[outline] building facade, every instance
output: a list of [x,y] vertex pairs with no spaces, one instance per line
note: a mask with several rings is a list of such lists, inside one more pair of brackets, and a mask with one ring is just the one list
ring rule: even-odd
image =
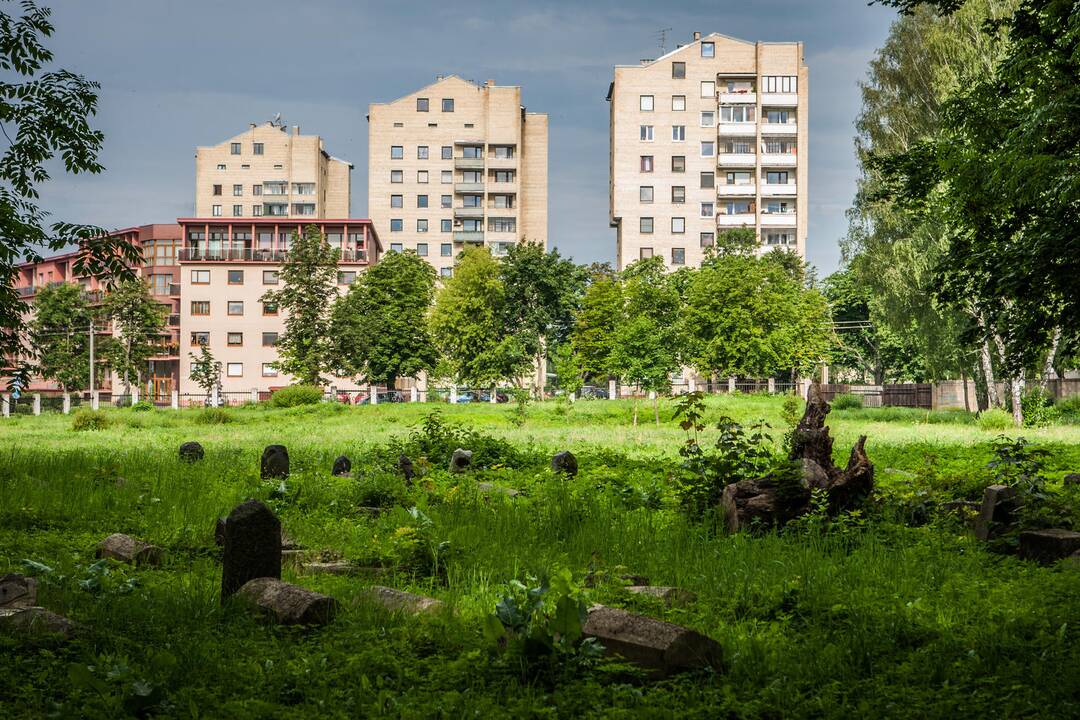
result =
[[502,255],[510,245],[526,241],[547,244],[548,115],[527,112],[521,102],[521,89],[517,86],[497,86],[490,80],[481,86],[452,75],[390,103],[376,103],[369,106],[368,214],[388,250],[412,250],[435,266],[441,277],[450,277],[456,256],[468,245],[487,245],[495,255]]
[[786,248],[805,256],[808,185],[808,72],[801,43],[749,42],[714,33],[704,37],[695,32],[693,42],[654,60],[642,60],[638,65],[616,66],[608,95],[610,106],[610,223],[616,229],[617,263],[619,270],[639,259],[661,254],[667,266],[699,265],[717,232],[730,228],[753,228],[763,249]]

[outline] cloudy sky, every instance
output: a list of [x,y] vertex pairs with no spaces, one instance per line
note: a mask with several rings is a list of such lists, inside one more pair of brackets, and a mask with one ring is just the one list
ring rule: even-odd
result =
[[614,261],[614,232],[607,223],[608,109],[605,97],[613,66],[659,55],[658,31],[667,28],[667,49],[690,40],[693,31],[718,32],[749,40],[804,41],[810,73],[810,208],[808,256],[823,275],[835,269],[857,170],[852,150],[853,121],[859,105],[858,83],[874,50],[882,43],[895,12],[860,0],[687,0],[677,3],[620,0],[500,2],[423,2],[291,1],[43,0],[54,9],[57,62],[102,84],[97,126],[105,132],[104,174],[93,177],[58,177],[42,192],[42,205],[60,219],[113,227],[170,221],[193,212],[194,147],[219,142],[277,113],[303,131],[322,135],[329,153],[353,161],[352,216],[366,216],[367,105],[404,96],[442,74],[521,85],[527,108],[550,114],[550,244],[581,262]]

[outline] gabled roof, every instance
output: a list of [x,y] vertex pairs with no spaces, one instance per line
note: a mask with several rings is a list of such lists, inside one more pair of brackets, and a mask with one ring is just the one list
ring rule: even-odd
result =
[[[666,59],[691,47],[698,45],[703,41],[718,40],[723,40],[746,45],[755,45],[755,41],[749,41],[720,33],[714,32],[704,36],[699,40],[695,40],[689,43],[682,45],[647,63],[629,64],[618,64],[614,66],[618,68],[646,67]],[[769,43],[770,44],[797,44],[794,40],[789,42]]]
[[[368,106],[373,106],[390,105],[410,97],[424,92],[429,89],[452,80],[455,80],[478,89],[482,89],[486,85],[482,85],[470,80],[465,79],[455,74],[449,74],[441,77],[431,83],[388,102],[373,102]],[[499,87],[520,87],[511,85],[509,86],[496,86]]]

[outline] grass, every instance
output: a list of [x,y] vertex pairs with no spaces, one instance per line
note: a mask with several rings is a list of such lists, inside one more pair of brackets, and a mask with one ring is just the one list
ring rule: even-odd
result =
[[[1080,714],[1079,571],[1040,567],[984,551],[960,523],[935,514],[928,523],[905,522],[909,509],[926,499],[974,498],[989,480],[989,433],[966,414],[879,409],[838,410],[830,415],[839,463],[859,434],[866,434],[882,492],[868,519],[842,532],[726,536],[712,524],[690,522],[678,508],[674,475],[682,432],[670,419],[674,407],[662,404],[662,426],[630,426],[631,401],[534,405],[520,428],[509,406],[441,406],[444,415],[510,444],[514,461],[455,477],[443,471],[439,457],[421,482],[408,489],[392,470],[392,444],[416,427],[433,406],[246,408],[229,410],[229,423],[204,424],[200,412],[109,410],[105,429],[75,432],[69,416],[16,417],[0,424],[0,573],[21,571],[26,558],[53,568],[44,576],[41,603],[86,625],[86,634],[68,644],[0,638],[0,717],[121,717],[145,713],[169,717],[720,717],[1065,717]],[[598,585],[589,598],[693,627],[722,643],[724,669],[650,683],[620,664],[531,663],[484,640],[482,626],[510,580],[545,576],[561,566],[580,579],[588,571],[631,572],[697,592],[697,603],[673,609],[629,595],[617,582]],[[373,570],[352,578],[302,575],[287,567],[285,578],[338,598],[342,609],[332,626],[304,631],[259,625],[240,609],[218,604],[220,569],[212,534],[214,521],[246,497],[262,498],[276,510],[289,534],[316,555],[339,556]],[[126,532],[167,549],[161,568],[110,567],[108,576],[94,577],[92,553],[95,543],[111,532]],[[420,619],[380,613],[359,600],[365,587],[377,583],[437,596],[451,608],[445,615]],[[1045,469],[1055,493],[1067,493],[1052,481],[1080,469],[1080,426],[1052,426],[1019,433],[1051,451]],[[772,397],[710,397],[708,418],[765,419],[782,435],[781,403]],[[294,470],[284,489],[258,479],[258,452],[273,441],[288,444]],[[554,478],[546,466],[551,453],[568,447],[577,454],[582,471],[571,481]],[[206,461],[188,466],[177,459],[178,445],[196,439],[206,447]],[[484,497],[476,487],[482,481],[526,491],[519,498]],[[354,479],[331,477],[329,464],[342,452],[353,458]],[[356,510],[381,499],[392,508],[374,519]],[[430,526],[406,512],[416,506]]]

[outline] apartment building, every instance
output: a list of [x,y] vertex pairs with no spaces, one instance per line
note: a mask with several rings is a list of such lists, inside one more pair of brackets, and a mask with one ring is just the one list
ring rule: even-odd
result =
[[456,256],[468,245],[487,245],[494,255],[503,255],[511,244],[527,241],[547,244],[548,115],[524,110],[519,86],[497,86],[492,79],[481,85],[448,75],[413,93],[389,103],[374,103],[369,106],[369,147],[368,214],[389,250],[410,250],[429,261],[443,277],[451,277]]
[[694,32],[693,41],[657,59],[642,60],[636,65],[616,66],[607,98],[610,104],[610,221],[617,234],[617,264],[620,269],[639,259],[661,254],[670,268],[700,263],[719,230],[742,227],[754,229],[764,249],[789,248],[805,256],[808,185],[808,73],[801,42],[779,43],[749,42],[714,33],[706,36]]
[[218,218],[345,218],[349,217],[352,163],[328,155],[319,135],[301,135],[299,126],[288,127],[275,120],[260,124],[252,123],[248,130],[217,145],[197,148],[195,160],[195,217]]

